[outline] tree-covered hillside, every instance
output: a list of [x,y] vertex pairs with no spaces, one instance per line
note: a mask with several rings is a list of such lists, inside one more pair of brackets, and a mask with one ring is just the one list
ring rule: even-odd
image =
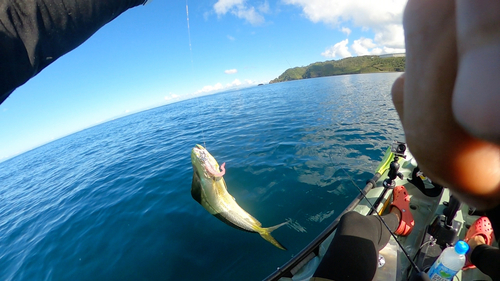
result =
[[378,56],[361,56],[359,57],[354,57],[338,60],[334,60],[314,63],[304,67],[297,67],[288,69],[277,78],[270,81],[272,83],[310,78],[328,76],[348,74],[370,73],[385,72],[405,72],[405,57],[398,57],[382,58]]

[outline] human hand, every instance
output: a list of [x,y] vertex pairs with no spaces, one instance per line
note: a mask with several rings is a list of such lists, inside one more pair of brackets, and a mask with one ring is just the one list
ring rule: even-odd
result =
[[422,171],[433,180],[451,189],[460,200],[482,209],[494,207],[500,203],[500,108],[500,71],[500,2],[459,0],[453,1],[409,0],[404,15],[404,23],[406,42],[406,73],[395,81],[392,89],[393,101],[402,122],[409,148],[415,157]]

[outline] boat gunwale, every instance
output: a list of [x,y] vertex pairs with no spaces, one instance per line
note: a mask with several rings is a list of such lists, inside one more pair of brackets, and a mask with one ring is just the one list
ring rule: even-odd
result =
[[[335,231],[343,215],[348,212],[353,211],[358,204],[364,199],[366,194],[373,188],[376,187],[375,183],[379,180],[382,175],[377,172],[371,180],[367,181],[367,183],[363,189],[363,194],[359,193],[353,200],[335,220],[325,229],[311,242],[296,255],[282,266],[277,268],[273,273],[266,277],[263,281],[273,281],[278,280],[283,277],[291,278],[294,275],[291,272],[296,266],[300,265],[307,256],[313,253],[318,256],[319,252],[319,248],[324,241]],[[381,194],[382,196],[385,194]]]

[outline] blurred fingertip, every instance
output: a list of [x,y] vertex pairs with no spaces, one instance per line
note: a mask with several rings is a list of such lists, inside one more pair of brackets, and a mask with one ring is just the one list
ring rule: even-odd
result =
[[403,73],[395,80],[392,86],[391,92],[392,98],[393,103],[398,114],[400,118],[401,122],[403,122],[404,100],[404,89],[405,73]]

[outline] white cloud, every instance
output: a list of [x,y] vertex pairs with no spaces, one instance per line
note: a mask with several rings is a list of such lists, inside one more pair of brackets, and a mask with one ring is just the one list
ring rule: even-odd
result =
[[226,14],[229,10],[233,8],[234,6],[243,5],[243,0],[220,0],[213,6],[215,11],[218,15],[222,15]]
[[253,6],[245,4],[246,0],[219,0],[213,7],[217,15],[220,16],[230,13],[238,17],[245,20],[253,25],[257,25],[264,24],[265,20],[262,13],[267,13],[269,10],[269,5],[267,1],[262,4],[256,8]]
[[236,79],[231,82],[224,85],[221,83],[217,83],[214,85],[209,85],[205,86],[200,90],[199,90],[195,93],[196,95],[212,93],[213,92],[219,92],[225,90],[229,90],[233,89],[246,87],[256,85],[257,83],[251,80],[247,79],[246,78],[243,82],[238,79]]
[[266,0],[265,2],[260,5],[259,4],[258,10],[263,13],[268,13],[270,10],[269,4]]
[[403,48],[399,49],[401,48],[393,48],[383,47],[383,49],[380,54],[384,54],[401,53],[405,53],[405,49]]
[[352,49],[358,56],[369,55],[372,53],[369,49],[373,49],[377,47],[377,45],[373,43],[373,39],[364,38],[362,37],[361,39],[355,40],[351,46]]
[[347,43],[348,45],[348,39],[346,39],[332,46],[325,50],[326,51],[320,54],[323,56],[329,58],[341,58],[350,57],[353,55],[349,52],[348,48]]
[[176,94],[170,93],[168,93],[170,94],[166,96],[163,98],[167,101],[178,99],[180,96]]
[[352,30],[346,27],[341,27],[341,31],[347,35],[350,35],[352,31],[350,31]]
[[390,53],[403,53],[405,52],[404,48],[402,51],[392,52],[384,51],[383,49],[376,47],[378,48],[373,48],[370,52],[369,54],[372,55],[378,55]]
[[373,39],[361,37],[353,42],[349,47],[348,44],[348,38],[326,49],[321,55],[328,58],[343,58],[352,56],[352,51],[356,56],[373,55],[377,55],[395,53],[404,53],[406,49],[402,48],[390,48],[385,46],[381,46],[374,43]]
[[377,44],[386,46],[389,48],[393,48],[404,49],[404,32],[402,24],[389,24],[382,27],[378,28],[375,34],[374,40]]
[[227,84],[226,87],[227,88],[229,88],[239,86],[242,84],[240,80],[238,79],[236,79],[232,82]]
[[198,95],[200,93],[207,93],[216,91],[221,90],[225,87],[220,83],[216,83],[214,86],[210,85],[204,86],[201,90],[197,91]]
[[370,0],[352,0],[348,1],[340,0],[283,0],[285,3],[302,7],[305,16],[314,22],[323,22],[328,24],[337,25],[341,22],[351,21],[357,26],[370,28],[374,26],[386,24],[401,24],[403,10],[407,0],[380,0],[376,1]]
[[[402,25],[402,14],[407,0],[380,0],[376,1],[370,0],[351,0],[347,1],[343,0],[282,0],[287,4],[298,6],[302,8],[304,16],[315,23],[322,22],[333,27],[339,27],[343,24],[347,24],[360,28],[365,31],[372,31],[374,34],[373,42],[381,49],[404,49],[404,37]],[[347,34],[342,27],[341,31]]]
[[233,74],[237,73],[237,69],[231,69],[223,71],[227,74]]
[[227,35],[227,38],[231,41],[235,41],[236,40],[233,36]]

